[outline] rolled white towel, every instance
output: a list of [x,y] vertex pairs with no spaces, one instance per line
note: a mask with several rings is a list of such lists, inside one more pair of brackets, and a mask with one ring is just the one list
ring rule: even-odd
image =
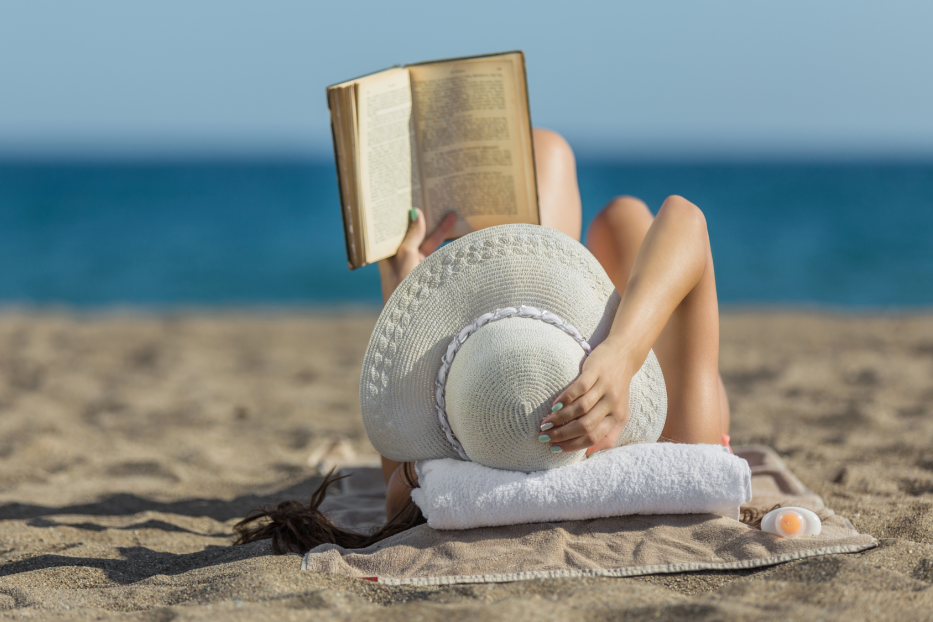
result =
[[723,446],[662,443],[646,443],[611,449],[592,458],[569,466],[532,473],[497,470],[474,463],[450,459],[427,460],[416,464],[419,486],[412,493],[412,499],[423,512],[431,528],[446,530],[529,523],[580,520],[636,514],[672,514],[715,513],[737,519],[740,505],[751,499],[751,471],[745,460],[733,455]]

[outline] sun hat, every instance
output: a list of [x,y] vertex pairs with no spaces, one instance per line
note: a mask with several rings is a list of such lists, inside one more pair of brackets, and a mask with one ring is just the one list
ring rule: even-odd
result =
[[[361,372],[360,393],[362,420],[371,443],[382,456],[400,462],[450,458],[473,461],[493,468],[529,472],[564,466],[584,459],[585,451],[551,453],[548,444],[538,442],[541,421],[551,413],[552,400],[578,377],[584,357],[608,336],[620,299],[603,267],[582,244],[561,232],[538,225],[512,224],[481,229],[454,241],[432,253],[403,280],[384,307],[370,339]],[[657,441],[666,419],[667,395],[661,370],[652,351],[630,385],[630,419],[615,445]]]

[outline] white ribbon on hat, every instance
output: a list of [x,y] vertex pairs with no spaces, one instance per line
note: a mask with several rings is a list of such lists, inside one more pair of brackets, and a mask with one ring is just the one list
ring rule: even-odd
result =
[[461,330],[449,344],[442,358],[435,385],[435,401],[439,422],[448,440],[463,460],[471,461],[450,426],[446,410],[446,382],[450,367],[457,353],[467,338],[480,328],[492,322],[513,317],[517,317],[542,321],[558,328],[573,338],[583,349],[588,356],[593,349],[576,328],[552,313],[529,306],[522,305],[518,307],[508,307],[484,314]]

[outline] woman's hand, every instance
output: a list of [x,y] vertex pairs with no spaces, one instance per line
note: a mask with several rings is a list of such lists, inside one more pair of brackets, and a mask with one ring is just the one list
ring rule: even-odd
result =
[[416,220],[410,221],[407,233],[395,255],[379,262],[383,296],[385,303],[397,287],[408,274],[422,261],[442,244],[456,223],[456,214],[450,212],[432,233],[426,237],[426,227],[424,213],[420,210],[411,210],[418,214]]
[[557,397],[553,406],[557,410],[543,420],[541,442],[550,442],[551,447],[560,447],[562,451],[576,451],[589,448],[588,455],[601,450],[612,448],[629,419],[629,387],[631,380],[638,368],[627,349],[616,344],[611,336],[592,351],[583,364],[580,376]]

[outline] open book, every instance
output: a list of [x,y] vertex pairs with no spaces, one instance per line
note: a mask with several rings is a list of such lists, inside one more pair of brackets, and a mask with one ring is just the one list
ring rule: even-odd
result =
[[451,211],[459,216],[450,238],[493,225],[512,223],[540,223],[523,52],[509,53],[445,60],[393,68],[328,87],[327,96],[330,111],[349,267],[353,269],[394,255],[408,229],[408,210],[414,206],[424,211],[428,233]]

